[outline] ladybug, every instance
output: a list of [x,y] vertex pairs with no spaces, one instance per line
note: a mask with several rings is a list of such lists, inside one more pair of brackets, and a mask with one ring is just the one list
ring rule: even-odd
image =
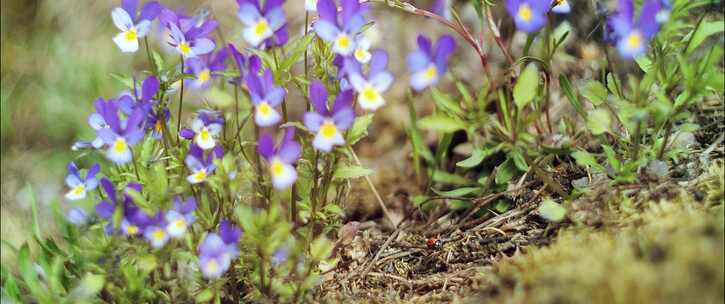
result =
[[430,238],[426,240],[426,244],[427,248],[431,250],[435,249],[439,249],[442,245],[442,241],[440,239],[434,238]]

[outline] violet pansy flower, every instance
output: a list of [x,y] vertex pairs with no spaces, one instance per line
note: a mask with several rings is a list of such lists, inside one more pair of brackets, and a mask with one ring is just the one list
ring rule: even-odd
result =
[[552,12],[559,14],[567,14],[571,12],[571,6],[568,0],[552,0],[551,9]]
[[196,19],[180,17],[175,13],[167,9],[162,11],[162,16],[163,22],[169,30],[169,37],[168,44],[174,48],[185,59],[192,58],[210,53],[214,50],[215,46],[214,42],[207,37],[219,24],[213,20],[208,20],[201,22],[196,22]]
[[275,147],[274,139],[269,133],[263,133],[260,137],[257,149],[259,154],[267,161],[272,179],[272,183],[275,188],[280,190],[288,188],[294,184],[298,176],[295,168],[295,164],[301,156],[302,147],[294,138],[295,134],[294,128],[287,128],[283,138],[279,145]]
[[358,34],[355,39],[355,49],[353,53],[354,58],[361,64],[367,64],[370,60],[372,55],[370,51],[371,43],[369,39],[363,34]]
[[432,12],[448,20],[452,20],[451,5],[451,0],[434,0],[431,9]]
[[510,16],[513,17],[517,29],[526,32],[536,32],[547,23],[546,13],[551,9],[551,2],[546,0],[506,0],[506,8]]
[[287,25],[283,8],[284,0],[266,0],[263,8],[258,0],[237,0],[239,7],[237,14],[239,20],[243,23],[244,27],[242,37],[254,47],[259,47],[263,44],[270,46],[284,45],[288,39]]
[[189,151],[185,159],[185,163],[192,174],[191,174],[186,178],[189,183],[194,184],[205,182],[210,175],[214,173],[215,167],[213,160],[222,158],[224,152],[221,146],[216,147],[205,156],[203,150],[195,144],[191,144]]
[[322,83],[315,79],[310,86],[309,98],[314,107],[315,111],[306,113],[304,117],[304,124],[310,131],[316,134],[313,142],[313,146],[323,152],[328,152],[332,150],[333,146],[346,144],[342,132],[350,128],[355,118],[355,113],[352,107],[353,91],[349,90],[340,92],[330,110],[327,105],[328,92]]
[[608,19],[608,25],[612,27],[616,41],[616,45],[620,55],[625,58],[630,59],[643,55],[646,51],[648,42],[653,38],[659,29],[660,23],[656,20],[661,8],[660,0],[647,0],[643,5],[638,19],[635,23],[634,16],[634,4],[632,0],[619,0],[618,5],[618,13]]
[[262,66],[260,58],[258,56],[254,55],[246,57],[238,51],[236,47],[232,44],[228,44],[227,48],[228,52],[234,60],[239,76],[232,79],[231,82],[239,85],[245,80],[245,76],[249,73],[258,73]]
[[197,115],[197,117],[193,120],[191,129],[182,129],[179,134],[182,137],[188,139],[193,139],[194,143],[204,150],[207,150],[215,147],[216,143],[215,139],[221,131],[225,120],[218,114],[214,112],[206,110],[201,110]]
[[212,79],[216,78],[215,72],[220,72],[225,70],[225,62],[227,58],[227,53],[225,50],[221,50],[215,53],[217,54],[210,53],[206,55],[188,59],[186,62],[185,72],[194,75],[196,79],[189,79],[185,80],[187,87],[198,90],[205,90],[209,88]]
[[159,249],[164,247],[168,243],[170,236],[165,228],[167,224],[161,212],[159,212],[145,228],[143,233],[144,237],[151,246],[155,249]]
[[165,217],[166,224],[165,229],[169,236],[176,238],[181,238],[188,228],[195,220],[193,213],[197,206],[195,198],[191,196],[183,200],[179,197],[175,197],[173,209],[166,212]]
[[256,73],[248,73],[246,82],[249,90],[251,101],[255,109],[254,115],[255,123],[261,127],[269,127],[279,122],[282,117],[274,108],[282,103],[286,94],[285,90],[281,87],[275,86],[271,69],[266,69],[261,76]]
[[[125,191],[123,194],[123,216],[120,223],[120,229],[123,235],[128,236],[140,236],[144,234],[144,228],[153,223],[153,218],[135,205],[131,197]],[[100,183],[107,196],[107,200],[102,201],[95,206],[97,215],[103,219],[111,221],[116,209],[119,205],[118,197],[114,185],[106,178],[102,178]],[[136,183],[129,183],[125,189],[141,193],[142,188],[140,184]],[[106,233],[113,234],[111,222],[106,227]]]
[[82,208],[78,207],[73,207],[68,210],[67,215],[67,220],[71,223],[77,226],[85,225],[88,221],[88,215],[86,211]]
[[90,167],[87,172],[85,178],[82,177],[75,163],[71,161],[68,165],[69,174],[66,176],[65,181],[67,185],[71,190],[65,194],[66,199],[71,200],[76,200],[85,199],[87,191],[90,191],[96,188],[98,184],[96,177],[100,169],[100,164],[95,164]]
[[333,0],[319,0],[317,4],[317,9],[319,16],[319,20],[315,22],[314,29],[318,36],[324,40],[333,44],[332,48],[335,53],[344,56],[352,54],[355,49],[355,42],[353,39],[359,32],[362,27],[365,23],[362,10],[358,0],[342,0],[341,5],[342,11],[338,16],[338,10]]
[[421,91],[427,87],[436,85],[440,78],[447,71],[447,62],[449,58],[455,50],[456,44],[452,36],[446,35],[440,37],[434,49],[430,40],[427,36],[419,35],[417,41],[419,49],[411,53],[407,58],[408,69],[411,74],[411,85],[415,91]]
[[390,88],[394,79],[392,74],[387,71],[388,55],[384,50],[376,50],[372,53],[367,77],[361,70],[350,72],[349,80],[358,95],[358,102],[363,109],[371,111],[375,111],[386,103],[382,94]]
[[158,15],[161,10],[161,5],[155,1],[148,2],[141,10],[139,16],[137,16],[137,10],[138,0],[122,0],[122,6],[113,9],[111,14],[114,25],[122,32],[114,36],[113,40],[121,50],[123,52],[136,52],[138,49],[138,39],[146,36],[150,30],[151,26],[151,21]]
[[117,164],[125,164],[132,160],[133,157],[131,147],[143,139],[144,133],[143,125],[145,112],[140,108],[135,108],[126,120],[119,117],[119,105],[111,102],[106,104],[104,113],[101,114],[104,120],[108,125],[108,128],[103,128],[97,131],[97,134],[108,147],[106,154],[107,158]]
[[205,237],[198,249],[199,259],[199,265],[203,276],[208,279],[216,279],[222,276],[231,266],[231,261],[239,255],[239,251],[237,245],[241,236],[242,232],[239,228],[225,220],[220,223],[219,233],[208,233]]

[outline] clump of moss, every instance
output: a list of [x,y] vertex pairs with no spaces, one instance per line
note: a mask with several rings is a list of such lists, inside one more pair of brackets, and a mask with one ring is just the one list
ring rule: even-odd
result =
[[547,247],[533,249],[500,262],[489,274],[491,285],[482,292],[476,302],[509,303],[722,303],[725,298],[723,289],[725,268],[724,258],[725,234],[723,207],[722,163],[720,163],[694,187],[705,193],[705,200],[697,199],[691,194],[698,191],[675,191],[678,195],[669,199],[653,194],[636,195],[628,199],[622,197],[622,208],[610,208],[610,220],[598,229],[583,225],[571,227],[562,231],[555,242]]

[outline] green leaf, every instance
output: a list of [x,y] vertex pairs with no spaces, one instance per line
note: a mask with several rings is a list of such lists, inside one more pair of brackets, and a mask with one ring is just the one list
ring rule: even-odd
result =
[[572,106],[575,110],[582,118],[586,118],[586,113],[583,108],[582,104],[578,97],[577,93],[575,92],[571,83],[565,75],[561,74],[559,78],[559,83],[561,88]]
[[514,162],[511,158],[507,158],[504,162],[497,167],[496,170],[495,180],[496,184],[500,185],[508,183],[515,175],[517,173],[517,169]]
[[125,88],[133,90],[134,86],[133,81],[131,77],[125,77],[119,74],[113,73],[109,73],[109,75],[123,85]]
[[482,189],[479,187],[461,187],[463,188],[458,188],[453,190],[447,191],[442,191],[431,188],[432,191],[437,194],[441,196],[448,197],[464,197],[472,194],[477,195],[481,193]]
[[463,111],[457,102],[453,101],[451,97],[435,88],[431,89],[431,95],[435,102],[437,107],[445,112],[455,115],[459,116],[463,115]]
[[195,300],[196,303],[200,303],[207,302],[211,301],[214,296],[214,294],[212,290],[210,289],[206,289],[196,295]]
[[695,32],[685,37],[685,40],[691,39],[686,52],[690,53],[696,49],[710,36],[725,31],[725,21],[719,20],[715,21],[704,22],[697,28]]
[[608,111],[604,109],[595,109],[588,114],[587,121],[587,126],[590,131],[595,135],[599,135],[604,133],[608,131],[610,127],[611,123],[611,119],[610,115]]
[[285,59],[283,59],[280,65],[279,70],[289,70],[294,64],[298,62],[301,57],[302,57],[315,36],[313,33],[310,33],[306,36],[301,37],[287,45],[289,50],[290,50]]
[[435,182],[447,184],[454,184],[461,185],[472,184],[469,180],[461,176],[443,171],[439,170],[435,170],[432,174],[432,180]]
[[105,283],[105,279],[103,275],[99,275],[87,273],[83,278],[79,284],[71,291],[69,295],[69,299],[76,301],[81,301],[85,302],[95,298],[97,294],[101,291]]
[[513,90],[513,95],[515,103],[519,110],[523,109],[526,105],[532,101],[536,95],[538,90],[539,82],[538,67],[534,63],[530,63],[524,70],[517,80]]
[[363,116],[357,117],[354,122],[348,133],[347,138],[348,136],[347,142],[351,145],[353,145],[366,136],[367,136],[369,127],[373,121],[374,116],[372,113]]
[[539,214],[548,221],[556,223],[561,221],[565,218],[566,214],[566,209],[559,204],[550,199],[545,199],[541,204],[538,209]]
[[606,172],[605,168],[597,162],[597,160],[588,152],[583,150],[579,150],[572,153],[572,157],[575,158],[577,164],[583,167],[590,168],[594,169],[599,172],[602,173]]
[[499,213],[503,213],[507,211],[511,208],[512,204],[510,201],[501,199],[499,200],[497,200],[493,207],[493,209],[497,211]]
[[619,172],[621,169],[621,163],[617,157],[617,155],[613,149],[609,146],[603,144],[601,145],[607,157],[608,162],[615,171]]
[[325,236],[320,236],[311,243],[310,248],[310,254],[312,258],[316,261],[321,261],[328,258],[332,252],[332,244]]
[[608,93],[606,88],[601,82],[592,80],[587,82],[581,89],[581,94],[590,101],[593,105],[599,105],[603,103],[607,100]]
[[334,172],[333,178],[337,180],[346,179],[350,179],[362,177],[371,175],[374,171],[370,169],[360,166],[342,166],[338,168]]
[[477,166],[484,160],[487,155],[485,152],[485,150],[476,148],[472,152],[471,156],[470,156],[466,159],[458,162],[455,164],[459,167],[466,168],[472,168]]
[[418,121],[418,125],[420,128],[444,133],[449,133],[454,132],[458,130],[465,129],[466,125],[463,121],[456,119],[440,114],[433,114],[435,115],[424,117]]

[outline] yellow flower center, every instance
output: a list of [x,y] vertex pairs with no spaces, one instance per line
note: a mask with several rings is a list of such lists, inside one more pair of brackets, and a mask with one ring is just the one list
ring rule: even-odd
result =
[[567,0],[555,0],[555,4],[556,6],[560,5],[568,3],[567,2]]
[[436,78],[438,74],[437,67],[434,65],[430,65],[425,71],[425,78],[428,80],[432,80]]
[[204,181],[206,179],[207,175],[206,171],[204,170],[199,170],[201,171],[196,172],[194,176],[195,180],[200,181]]
[[272,162],[270,169],[272,175],[275,176],[279,176],[283,173],[284,169],[284,168],[283,164],[279,161],[276,160]]
[[161,229],[156,229],[153,234],[153,238],[157,241],[159,241],[163,240],[166,235],[165,231]]
[[200,132],[200,138],[202,141],[206,141],[209,140],[210,136],[211,136],[207,128],[205,126]]
[[175,221],[174,220],[174,225],[177,229],[181,229],[185,228],[187,224],[184,218],[180,218]]
[[258,105],[259,110],[260,114],[261,114],[264,116],[266,116],[270,114],[272,110],[272,109],[268,103],[264,102],[263,102]]
[[627,44],[629,48],[634,49],[641,47],[642,39],[641,35],[637,32],[632,32],[627,39]]
[[181,42],[178,46],[179,51],[185,56],[189,54],[191,50],[191,48],[188,42]]
[[127,142],[126,142],[124,138],[120,137],[118,137],[115,141],[113,145],[113,148],[116,153],[121,153],[125,152],[128,148]]
[[207,68],[199,73],[197,78],[199,82],[205,83],[211,79],[211,74],[209,70]]
[[379,93],[371,86],[367,85],[363,90],[362,93],[363,99],[369,101],[373,101],[378,99],[379,97]]
[[321,133],[323,137],[330,138],[334,137],[337,133],[337,129],[335,125],[332,121],[327,121],[321,126],[320,130],[320,134]]
[[207,264],[208,273],[209,272],[213,273],[218,271],[219,266],[218,262],[214,259],[211,259]]
[[127,228],[127,233],[130,235],[136,235],[139,231],[139,230],[138,226],[134,225],[129,225]]
[[155,126],[155,131],[158,133],[162,133],[163,129],[163,126],[160,119],[156,121]]
[[357,48],[354,54],[355,58],[359,61],[362,61],[366,59],[368,54],[369,53],[365,50],[361,48]]
[[521,4],[518,11],[518,15],[523,21],[527,22],[531,20],[532,16],[532,11],[529,5],[527,4]]
[[342,35],[338,36],[337,41],[338,46],[343,49],[348,49],[350,45],[351,42],[349,37],[345,34],[340,34]]
[[73,189],[73,193],[76,195],[80,195],[85,192],[85,188],[84,184],[79,184]]
[[262,18],[255,24],[254,28],[254,32],[257,36],[261,36],[266,33],[269,29],[269,25],[266,19]]
[[138,36],[136,29],[132,28],[125,32],[124,38],[128,41],[132,41],[137,40]]

